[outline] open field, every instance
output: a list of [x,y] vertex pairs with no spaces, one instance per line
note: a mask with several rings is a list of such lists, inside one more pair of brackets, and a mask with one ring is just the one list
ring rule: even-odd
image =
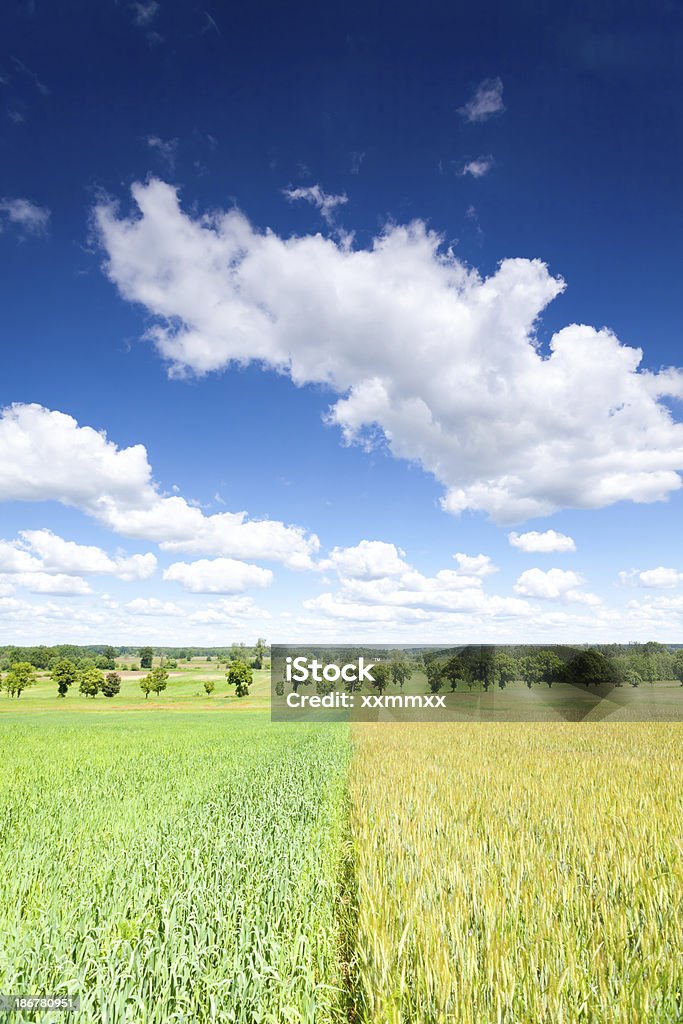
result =
[[488,1024],[493,1022],[667,1024],[683,1020],[683,960],[681,956],[681,922],[683,918],[683,724],[436,725],[356,726],[350,788],[357,882],[355,998],[360,1019],[370,1024]]
[[[335,913],[348,749],[346,730],[277,727],[255,714],[234,719],[216,714],[57,714],[53,717],[5,716],[0,727],[0,992],[81,993],[80,1022],[167,1024],[171,1022],[328,1022],[338,999],[338,921]],[[41,1020],[64,1020],[63,1015],[46,1015]]]
[[[167,691],[146,701],[137,674],[126,672],[117,698],[56,697],[53,682],[44,679],[17,699],[0,699],[0,991],[71,992],[82,997],[78,1024],[160,1024],[164,1022],[331,1024],[673,1024],[683,1019],[680,923],[683,918],[683,724],[586,722],[413,725],[273,724],[262,710],[268,703],[268,674],[259,672],[251,696],[240,700],[229,693],[222,670],[208,664],[173,671]],[[217,691],[208,699],[200,685],[211,672]],[[64,1016],[35,1017],[48,1024]]]
[[[232,710],[267,711],[270,705],[270,670],[254,670],[254,679],[248,699],[235,697],[234,688],[227,686],[226,670],[214,661],[209,662],[197,660],[170,670],[167,689],[160,695],[151,694],[147,700],[140,687],[140,680],[147,674],[147,670],[121,671],[121,691],[116,697],[109,699],[100,694],[94,699],[80,694],[77,685],[73,685],[64,699],[57,697],[57,687],[48,672],[39,672],[36,685],[26,689],[18,700],[9,698],[6,693],[0,693],[0,713],[21,710],[33,712],[60,710],[108,712],[126,710]],[[216,684],[214,692],[209,698],[204,691],[203,682],[210,679]],[[155,658],[154,666],[160,662]]]

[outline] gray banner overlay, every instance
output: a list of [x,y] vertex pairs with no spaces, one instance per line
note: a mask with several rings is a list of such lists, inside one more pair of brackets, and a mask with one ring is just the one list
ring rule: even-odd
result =
[[683,721],[683,648],[659,644],[579,646],[561,645],[475,645],[437,646],[274,644],[271,650],[271,713],[273,721],[462,722],[581,721]]

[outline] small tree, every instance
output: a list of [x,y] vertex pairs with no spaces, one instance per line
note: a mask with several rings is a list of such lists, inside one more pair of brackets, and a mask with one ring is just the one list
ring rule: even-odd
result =
[[204,681],[204,688],[206,692],[207,696],[210,696],[213,692],[215,688],[215,685],[214,681],[209,679]]
[[152,689],[151,673],[143,677],[140,681],[140,687],[145,695],[145,699],[147,700]]
[[97,694],[101,689],[104,681],[103,673],[95,667],[89,667],[81,671],[79,690],[83,695],[95,698]]
[[399,656],[392,659],[391,666],[391,672],[393,683],[399,685],[402,690],[404,685],[411,677],[412,669],[410,663]]
[[429,688],[432,693],[438,693],[442,688],[444,684],[444,674],[443,667],[437,660],[429,660],[426,666],[426,672]]
[[65,697],[69,688],[78,678],[78,671],[74,663],[67,659],[61,659],[56,662],[52,670],[51,675],[52,680],[57,684],[58,691],[58,695],[61,699]]
[[253,667],[258,670],[262,669],[267,647],[266,640],[260,636],[256,641]]
[[467,670],[465,665],[461,658],[457,656],[453,656],[444,664],[443,673],[450,686],[452,692],[456,690],[458,683],[466,681],[467,677]]
[[231,666],[227,673],[227,679],[228,685],[235,685],[235,693],[237,697],[243,697],[248,696],[250,686],[253,680],[253,673],[251,667],[246,663],[242,661],[236,661]]
[[8,697],[15,696],[19,698],[23,690],[35,684],[36,678],[34,666],[28,662],[15,662],[11,667],[4,681],[4,687],[7,689]]
[[392,673],[390,664],[387,662],[380,662],[375,664],[371,671],[373,678],[372,686],[378,691],[382,696],[392,680]]
[[146,698],[149,692],[153,692],[159,695],[162,691],[166,689],[168,680],[168,672],[164,666],[158,666],[150,671],[146,678],[149,682],[149,688],[146,692]]
[[140,666],[143,669],[152,669],[153,652],[153,648],[148,646],[139,650]]
[[120,692],[121,682],[121,676],[115,670],[107,673],[101,685],[101,689],[104,696],[110,698],[115,696]]

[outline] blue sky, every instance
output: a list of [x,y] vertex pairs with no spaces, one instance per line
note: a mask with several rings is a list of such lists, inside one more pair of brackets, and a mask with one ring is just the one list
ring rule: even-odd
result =
[[0,450],[0,642],[227,643],[263,635],[272,640],[558,641],[680,639],[683,603],[680,533],[683,453],[680,290],[683,12],[680,3],[548,5],[373,4],[225,5],[156,0],[61,4],[8,3],[0,16],[2,335]]

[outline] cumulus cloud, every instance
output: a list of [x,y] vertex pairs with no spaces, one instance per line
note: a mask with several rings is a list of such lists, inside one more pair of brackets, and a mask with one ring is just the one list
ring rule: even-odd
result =
[[533,568],[523,572],[519,577],[514,588],[516,592],[524,596],[546,600],[555,600],[575,602],[590,605],[600,605],[600,599],[595,595],[579,590],[584,581],[580,575],[572,571],[555,568],[545,571],[538,568]]
[[492,156],[483,156],[478,158],[467,161],[460,172],[461,176],[469,175],[475,178],[480,178],[486,175],[492,167],[494,162]]
[[216,594],[236,594],[255,587],[266,587],[271,584],[273,577],[271,570],[230,558],[202,559],[190,563],[184,562],[175,562],[162,573],[165,580],[179,582],[189,593]]
[[574,540],[569,536],[550,529],[544,532],[532,531],[521,534],[510,532],[508,538],[510,545],[522,551],[530,553],[573,552],[577,549]]
[[116,576],[125,581],[144,580],[152,576],[156,570],[157,560],[153,553],[111,557],[101,548],[65,540],[47,529],[21,531],[20,536],[25,543],[38,558],[43,569],[49,572],[62,572],[82,574],[108,574]]
[[92,589],[86,581],[79,577],[61,573],[49,573],[31,570],[27,572],[17,572],[10,575],[0,576],[3,583],[8,583],[34,593],[44,594],[85,595],[92,593]]
[[114,206],[101,203],[94,215],[107,256],[106,271],[125,298],[142,304],[156,321],[147,334],[174,374],[202,374],[252,362],[289,375],[296,385],[324,384],[339,394],[327,419],[340,427],[345,442],[368,444],[379,434],[395,456],[417,462],[446,486],[443,507],[455,515],[467,509],[485,511],[497,522],[510,524],[568,507],[600,508],[621,500],[648,502],[663,500],[682,485],[683,429],[662,398],[683,397],[683,374],[679,369],[641,370],[642,351],[622,344],[608,329],[572,324],[555,333],[545,352],[535,336],[535,323],[546,305],[565,288],[540,260],[506,259],[489,279],[462,264],[422,222],[390,226],[364,250],[319,235],[282,238],[272,231],[257,231],[238,209],[193,217],[181,211],[176,190],[158,179],[132,188],[139,216],[121,217]]
[[25,235],[37,235],[44,234],[47,230],[51,212],[46,208],[38,205],[25,198],[1,198],[0,203],[0,232],[6,222],[18,228]]
[[500,77],[483,79],[468,102],[457,110],[467,122],[482,122],[497,114],[502,113],[505,109],[502,97],[503,91],[503,83]]
[[[299,570],[312,567],[312,555],[319,549],[319,539],[300,528],[269,520],[250,520],[244,511],[207,515],[180,496],[165,497],[154,482],[145,447],[139,444],[121,450],[101,432],[79,424],[71,416],[36,405],[16,405],[4,409],[0,415],[0,500],[55,501],[81,510],[121,535],[158,543],[163,550],[274,560]],[[151,556],[136,556],[116,562],[117,573],[140,579],[151,568]],[[42,538],[43,545],[48,544],[63,557],[99,559],[100,554],[77,552],[54,539]]]
[[129,611],[137,615],[172,616],[181,616],[183,613],[183,609],[173,602],[165,601],[155,598],[136,598],[126,603],[125,608]]
[[621,572],[619,576],[622,583],[629,584],[635,584],[647,588],[673,588],[683,584],[683,572],[673,568],[660,566],[647,570],[631,570],[627,572]]
[[401,557],[404,553],[393,544],[379,541],[362,540],[357,546],[344,548],[336,547],[331,551],[329,559],[321,560],[319,566],[323,569],[335,569],[341,576],[364,579],[374,579],[399,575],[408,570],[409,566]]
[[456,553],[453,557],[457,562],[461,573],[472,576],[479,577],[484,577],[492,574],[498,571],[498,567],[493,564],[490,556],[482,554],[471,556],[461,553]]
[[347,194],[333,195],[325,193],[318,184],[313,186],[285,189],[284,194],[290,201],[305,200],[316,207],[327,224],[331,226],[334,222],[334,212],[337,207],[348,202]]
[[[482,580],[497,570],[488,556],[481,554],[473,556],[457,553],[454,557],[458,564],[458,569],[443,569],[430,576],[424,575],[405,562],[393,545],[374,542],[378,547],[371,549],[365,541],[355,548],[341,549],[335,565],[340,575],[340,586],[337,592],[328,592],[304,601],[304,608],[328,618],[357,623],[388,625],[396,623],[435,623],[435,618],[448,622],[469,620],[471,624],[516,616],[525,619],[532,613],[531,605],[518,598],[485,594]],[[387,570],[382,576],[380,571],[382,566]]]

